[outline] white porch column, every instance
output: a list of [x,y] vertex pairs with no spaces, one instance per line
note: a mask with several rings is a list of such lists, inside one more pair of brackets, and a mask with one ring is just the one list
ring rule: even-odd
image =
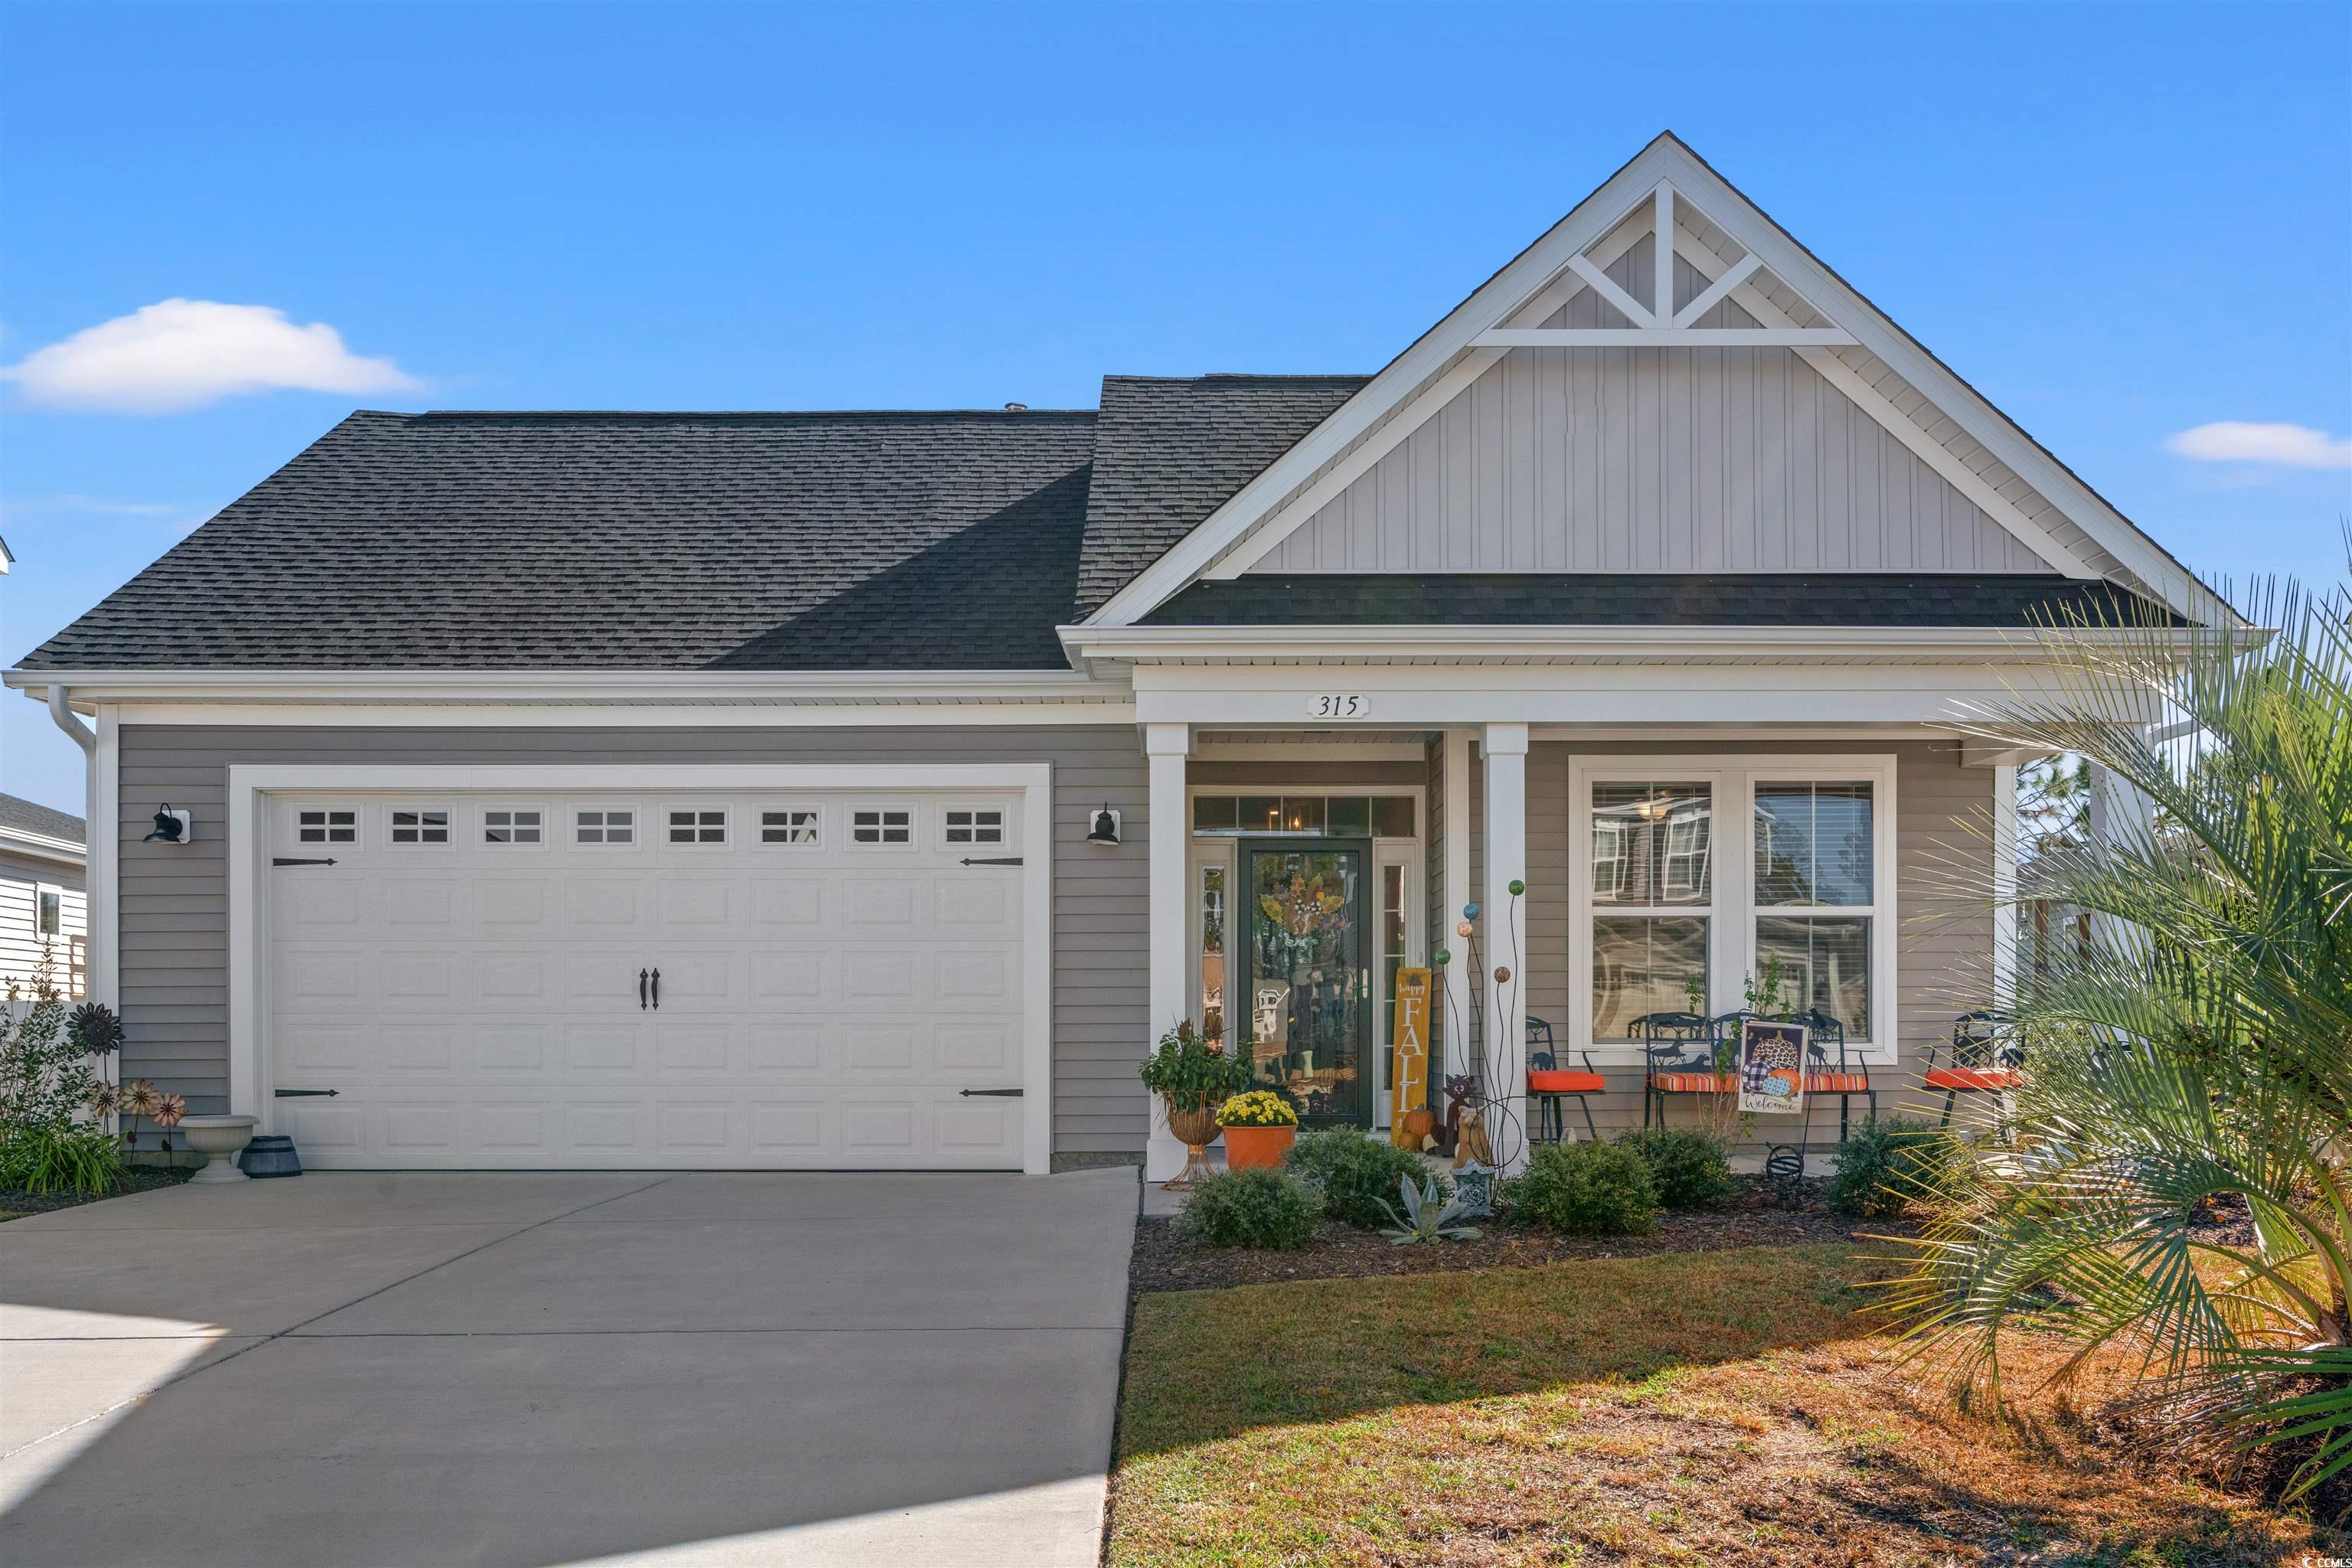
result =
[[1989,1005],[2003,1011],[2015,1005],[2017,998],[2018,868],[2019,855],[2018,766],[2012,763],[1993,766],[1992,833],[1992,884],[1994,929],[1992,935],[1992,993]]
[[[1497,1137],[1496,1144],[1510,1144],[1510,1157],[1503,1166],[1507,1174],[1524,1166],[1528,1150],[1528,1123],[1525,1094],[1528,910],[1525,896],[1513,896],[1509,884],[1526,878],[1527,850],[1526,763],[1528,747],[1528,725],[1513,722],[1485,725],[1485,886],[1479,923],[1487,972],[1479,981],[1486,987],[1488,1030],[1485,1051],[1496,1098],[1505,1100],[1520,1123],[1516,1136]],[[1496,970],[1508,968],[1508,983],[1496,983]]]
[[[1186,874],[1190,835],[1185,796],[1190,731],[1186,723],[1152,723],[1144,726],[1149,771],[1148,809],[1150,1014],[1144,1050],[1154,1049],[1160,1036],[1190,1014],[1192,1004],[1187,964],[1188,906]],[[1146,1153],[1146,1179],[1157,1182],[1173,1178],[1184,1168],[1186,1147],[1168,1131],[1163,1104],[1153,1095],[1149,1101],[1150,1131]]]
[[[1468,1040],[1454,1038],[1456,1016],[1467,1029],[1473,986],[1476,982],[1465,943],[1454,934],[1465,906],[1475,899],[1470,880],[1472,804],[1469,799],[1471,731],[1450,729],[1443,732],[1441,759],[1444,818],[1442,916],[1429,943],[1433,950],[1442,947],[1450,954],[1440,981],[1443,988],[1433,1006],[1433,1014],[1441,1020],[1445,1071],[1459,1072],[1467,1059]],[[1441,1113],[1445,1104],[1441,1076],[1432,1076],[1427,1104]]]

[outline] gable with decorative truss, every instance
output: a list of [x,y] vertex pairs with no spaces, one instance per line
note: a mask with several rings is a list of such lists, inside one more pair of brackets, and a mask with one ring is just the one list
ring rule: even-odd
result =
[[2145,590],[2202,620],[2219,608],[2170,558],[1670,135],[1663,136],[1095,614],[1097,624],[1130,624],[1192,581],[1271,573],[2055,573]]

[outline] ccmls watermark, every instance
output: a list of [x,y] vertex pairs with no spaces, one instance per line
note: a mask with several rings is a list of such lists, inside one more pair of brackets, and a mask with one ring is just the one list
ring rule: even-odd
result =
[[2323,1555],[2313,1553],[2305,1553],[2298,1561],[2298,1568],[2352,1568],[2352,1557]]

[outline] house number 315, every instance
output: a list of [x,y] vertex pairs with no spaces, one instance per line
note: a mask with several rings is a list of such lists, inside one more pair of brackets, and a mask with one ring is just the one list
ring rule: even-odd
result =
[[1318,719],[1354,719],[1367,717],[1369,713],[1369,700],[1363,694],[1321,693],[1309,696],[1310,717]]

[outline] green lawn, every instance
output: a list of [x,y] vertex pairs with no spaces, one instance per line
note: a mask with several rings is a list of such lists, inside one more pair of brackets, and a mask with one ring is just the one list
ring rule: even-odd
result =
[[2273,1563],[2311,1536],[2241,1498],[2130,1473],[2069,1440],[2064,1413],[2005,1436],[1904,1392],[1857,1312],[1869,1268],[1843,1246],[1758,1249],[1372,1279],[1339,1279],[1142,1297],[1128,1356],[1108,1560],[1115,1564],[1704,1563],[1782,1564],[1936,1564],[2025,1561],[2131,1565]]

